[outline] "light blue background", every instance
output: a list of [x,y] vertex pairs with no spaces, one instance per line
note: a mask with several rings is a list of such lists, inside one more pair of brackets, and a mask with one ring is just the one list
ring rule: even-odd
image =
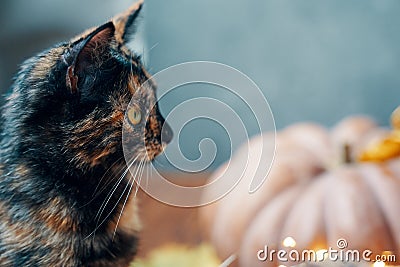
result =
[[[193,1],[181,0],[165,1],[147,0],[135,46],[136,51],[144,54],[144,61],[153,74],[171,65],[187,61],[200,60],[216,61],[230,65],[245,73],[257,83],[269,101],[278,129],[300,120],[316,121],[328,126],[348,115],[358,113],[369,114],[387,126],[390,113],[400,102],[400,0],[271,0],[223,1],[211,0]],[[132,1],[59,1],[41,0],[33,1],[9,0],[0,2],[0,83],[3,93],[10,83],[10,77],[21,60],[55,42],[66,39],[86,28],[103,22],[129,5]],[[184,153],[190,158],[197,158],[198,150],[195,141],[204,137],[214,136],[220,151],[214,166],[218,165],[229,157],[230,149],[220,128],[205,122],[198,122],[185,130],[181,138]],[[194,90],[183,91],[171,101],[162,102],[162,110],[167,113],[178,102],[192,97]],[[219,91],[214,92],[211,88],[199,87],[203,94],[218,97]],[[249,111],[238,105],[235,109],[245,118]],[[255,132],[250,125],[249,132]]]

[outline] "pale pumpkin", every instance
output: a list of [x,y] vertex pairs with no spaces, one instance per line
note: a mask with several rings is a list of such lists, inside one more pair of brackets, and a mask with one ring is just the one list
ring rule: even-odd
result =
[[[260,262],[257,258],[257,252],[266,246],[270,249],[283,249],[283,241],[288,237],[295,241],[296,249],[314,249],[337,248],[336,243],[338,239],[345,238],[349,249],[369,249],[378,254],[384,251],[399,251],[400,244],[400,160],[395,159],[380,163],[360,163],[356,161],[358,155],[369,142],[382,138],[386,131],[377,127],[373,121],[366,117],[359,116],[346,118],[330,131],[318,125],[309,123],[292,125],[276,134],[276,157],[267,179],[261,188],[254,194],[248,194],[248,183],[253,178],[250,174],[253,167],[250,153],[249,167],[240,183],[231,193],[221,200],[201,209],[200,213],[211,241],[222,259],[234,254],[238,256],[237,265],[245,267],[268,266],[279,266],[280,262]],[[245,156],[240,149],[230,162],[229,168],[235,168],[235,160]],[[249,147],[258,146],[261,140],[257,137],[250,141]],[[224,166],[213,175],[216,176],[228,166]],[[271,134],[263,138],[274,138]]]

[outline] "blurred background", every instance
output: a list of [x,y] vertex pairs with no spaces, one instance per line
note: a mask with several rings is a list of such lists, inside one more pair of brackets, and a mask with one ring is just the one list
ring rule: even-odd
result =
[[[399,33],[400,19],[400,0],[346,0],[324,1],[315,0],[217,1],[213,0],[193,1],[180,0],[170,1],[146,0],[137,36],[132,47],[143,56],[146,66],[153,74],[174,64],[196,60],[208,60],[227,64],[245,73],[260,87],[270,104],[278,129],[297,121],[311,120],[329,126],[349,114],[360,113],[371,115],[383,125],[387,125],[390,113],[400,102],[399,94],[400,84],[400,37]],[[39,0],[33,1],[5,0],[0,3],[0,71],[0,87],[2,93],[6,92],[20,63],[25,59],[57,42],[66,40],[88,28],[102,23],[130,5],[134,0],[108,1],[104,0],[90,1],[69,0],[65,1]],[[216,124],[199,121],[183,131],[180,140],[184,154],[192,160],[199,156],[198,141],[207,136],[215,141],[218,148],[217,158],[211,167],[215,167],[228,158],[232,152],[223,129]],[[162,113],[168,113],[179,102],[190,98],[194,90],[183,90],[161,103]],[[227,100],[242,117],[248,116],[249,110],[235,100]],[[203,87],[203,95],[221,94],[221,91]],[[248,125],[250,134],[256,133],[255,127]]]
[[[259,86],[269,103],[278,129],[300,121],[314,121],[329,127],[346,116],[353,114],[364,114],[374,117],[382,126],[388,126],[390,113],[400,104],[399,92],[400,88],[400,0],[262,0],[231,1],[209,0],[195,1],[181,0],[167,1],[145,0],[145,6],[141,16],[136,37],[131,46],[142,58],[150,73],[154,74],[172,65],[189,61],[214,61],[229,65],[246,74]],[[1,0],[0,5],[0,92],[7,92],[20,63],[34,54],[58,42],[67,40],[88,28],[103,23],[132,4],[135,0],[90,0],[85,1],[75,0],[62,1],[46,0]],[[245,198],[240,195],[237,202],[230,202],[235,195],[226,202],[227,211],[232,210],[232,217],[216,209],[199,215],[197,209],[184,209],[164,205],[140,191],[141,217],[144,226],[139,256],[144,256],[161,244],[168,244],[172,241],[187,244],[198,245],[204,240],[201,233],[205,229],[204,219],[211,218],[208,225],[217,225],[213,218],[225,218],[228,223],[218,225],[227,230],[235,222],[241,222],[245,216],[236,216],[237,212],[253,211]],[[199,119],[187,123],[180,133],[175,129],[175,140],[179,141],[183,153],[190,161],[200,157],[199,144],[205,137],[214,140],[217,150],[216,158],[207,169],[214,169],[231,156],[238,144],[230,145],[229,135],[222,126],[212,121]],[[166,116],[178,105],[186,100],[201,96],[216,98],[229,105],[243,121],[250,135],[257,134],[257,125],[253,120],[251,110],[238,98],[216,86],[197,84],[179,88],[160,101],[161,112]],[[364,191],[363,186],[353,182],[348,184],[361,191],[344,190],[350,196],[355,195],[350,207],[366,207],[366,212],[372,217],[363,217],[354,224],[362,229],[375,225],[373,194]],[[169,172],[172,177],[181,179],[178,184],[205,183],[208,173],[200,174],[197,180]],[[320,215],[314,212],[314,205],[303,206],[306,216],[298,216],[309,226]],[[376,188],[388,191],[388,203],[397,203],[397,186],[384,187],[384,177],[380,177],[383,185]],[[227,246],[238,231],[234,229],[234,236],[220,230],[222,245]],[[158,167],[170,170],[171,166],[162,155],[158,161]],[[200,113],[209,106],[193,106],[194,113]],[[293,156],[293,170],[303,163]],[[213,146],[206,146],[204,152],[212,154]],[[270,183],[265,188],[281,193]],[[390,212],[392,220],[398,214],[397,209]],[[379,237],[381,228],[371,230]],[[268,222],[280,216],[270,216],[264,222]],[[284,177],[276,175],[277,181],[285,181]],[[179,255],[191,254],[186,251],[179,250]],[[269,197],[268,192],[259,190],[264,196]],[[392,229],[391,234],[398,236],[398,231]],[[193,257],[205,259],[196,252]],[[358,214],[360,208],[348,214]],[[384,227],[388,228],[387,221],[382,220]],[[337,216],[339,227],[341,216]],[[296,226],[299,220],[292,220]]]

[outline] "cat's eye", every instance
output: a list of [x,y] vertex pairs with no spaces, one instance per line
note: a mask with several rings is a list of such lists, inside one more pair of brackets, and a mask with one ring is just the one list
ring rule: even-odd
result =
[[141,111],[139,107],[133,106],[128,109],[127,114],[128,119],[131,124],[136,125],[141,122],[142,116]]

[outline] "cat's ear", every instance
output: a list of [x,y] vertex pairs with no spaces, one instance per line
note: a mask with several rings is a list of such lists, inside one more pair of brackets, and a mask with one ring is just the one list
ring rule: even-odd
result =
[[115,26],[116,31],[115,32],[115,37],[117,41],[118,42],[122,44],[128,43],[135,32],[135,22],[137,18],[138,17],[143,5],[143,0],[140,0],[134,4],[125,12],[113,18],[112,20]]
[[98,63],[102,60],[102,56],[107,55],[107,49],[109,49],[114,39],[115,29],[113,22],[109,22],[92,31],[84,37],[74,42],[71,48],[64,57],[65,61],[68,65],[66,76],[66,84],[73,94],[78,91],[78,79],[83,78],[92,72]]

